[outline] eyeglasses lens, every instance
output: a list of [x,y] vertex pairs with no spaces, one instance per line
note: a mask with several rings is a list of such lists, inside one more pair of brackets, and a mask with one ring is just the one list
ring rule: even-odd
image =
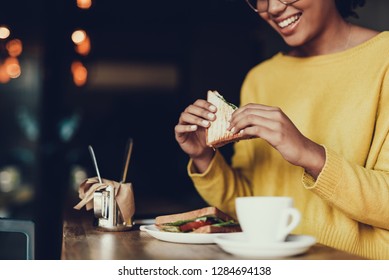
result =
[[258,12],[262,12],[267,11],[268,5],[268,0],[247,0],[248,3],[250,7],[254,10]]
[[[268,10],[269,0],[247,0],[247,2],[252,9],[258,12],[264,12]],[[278,0],[279,1],[284,4],[286,5],[291,4],[298,1],[299,0],[282,0],[284,1]]]

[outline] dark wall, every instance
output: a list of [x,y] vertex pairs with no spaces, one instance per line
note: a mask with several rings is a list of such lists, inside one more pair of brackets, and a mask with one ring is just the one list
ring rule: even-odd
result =
[[[255,30],[261,23],[242,2],[214,1],[194,1],[190,4],[183,5],[182,1],[143,1],[99,1],[91,11],[81,13],[70,8],[74,26],[82,27],[89,31],[92,39],[92,51],[84,61],[92,67],[100,62],[150,64],[165,64],[174,66],[178,74],[178,80],[175,88],[116,87],[100,88],[89,85],[78,89],[68,82],[61,104],[64,115],[78,114],[80,118],[80,126],[76,135],[68,144],[72,150],[70,161],[80,161],[82,165],[91,168],[91,161],[86,147],[89,143],[95,148],[103,176],[117,180],[121,177],[124,148],[126,140],[130,137],[134,138],[134,151],[128,178],[133,181],[138,195],[166,196],[179,199],[183,196],[190,200],[197,195],[186,175],[187,158],[180,150],[174,139],[174,127],[182,110],[196,99],[205,97],[207,89],[217,89],[233,102],[238,102],[240,86],[247,71],[262,58],[263,52],[260,42],[260,38],[256,38]],[[71,51],[67,60],[73,59]],[[90,174],[94,176],[94,171],[90,169]]]

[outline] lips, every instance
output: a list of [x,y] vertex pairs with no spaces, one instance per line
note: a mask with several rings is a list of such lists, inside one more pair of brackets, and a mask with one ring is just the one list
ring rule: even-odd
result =
[[281,29],[283,29],[297,22],[300,18],[302,14],[300,13],[299,13],[286,18],[282,20],[277,20],[276,23]]

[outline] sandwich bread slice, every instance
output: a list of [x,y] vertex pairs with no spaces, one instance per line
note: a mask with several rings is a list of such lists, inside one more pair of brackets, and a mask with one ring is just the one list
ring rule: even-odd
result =
[[155,221],[156,227],[163,231],[174,232],[210,233],[217,233],[240,232],[241,229],[238,223],[233,220],[233,218],[228,215],[215,207],[206,207],[201,209],[200,209],[182,213],[169,215],[160,216],[156,217]]
[[206,130],[206,144],[211,147],[216,148],[224,145],[228,143],[237,141],[240,136],[239,134],[234,134],[227,130],[230,124],[231,115],[238,107],[228,102],[216,91],[208,91],[207,97],[207,101],[211,103],[217,107],[216,118]]

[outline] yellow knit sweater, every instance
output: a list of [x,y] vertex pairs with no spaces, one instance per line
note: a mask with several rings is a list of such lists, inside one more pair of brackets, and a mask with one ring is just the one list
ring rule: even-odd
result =
[[324,146],[326,150],[326,163],[317,180],[313,180],[301,167],[294,166],[284,160],[278,152],[262,139],[240,141],[234,145],[234,154],[231,167],[227,164],[221,153],[217,152],[206,172],[199,174],[193,172],[192,162],[189,162],[188,171],[198,191],[209,204],[235,215],[235,196],[260,196],[269,195],[294,197],[295,205],[302,213],[302,221],[293,233],[314,235],[320,243],[372,259],[389,259],[389,58],[389,32],[383,32],[370,40],[354,48],[338,53],[307,58],[299,58],[287,56],[280,53],[252,69],[248,74],[242,87],[241,104],[258,103],[280,107],[306,137]]

